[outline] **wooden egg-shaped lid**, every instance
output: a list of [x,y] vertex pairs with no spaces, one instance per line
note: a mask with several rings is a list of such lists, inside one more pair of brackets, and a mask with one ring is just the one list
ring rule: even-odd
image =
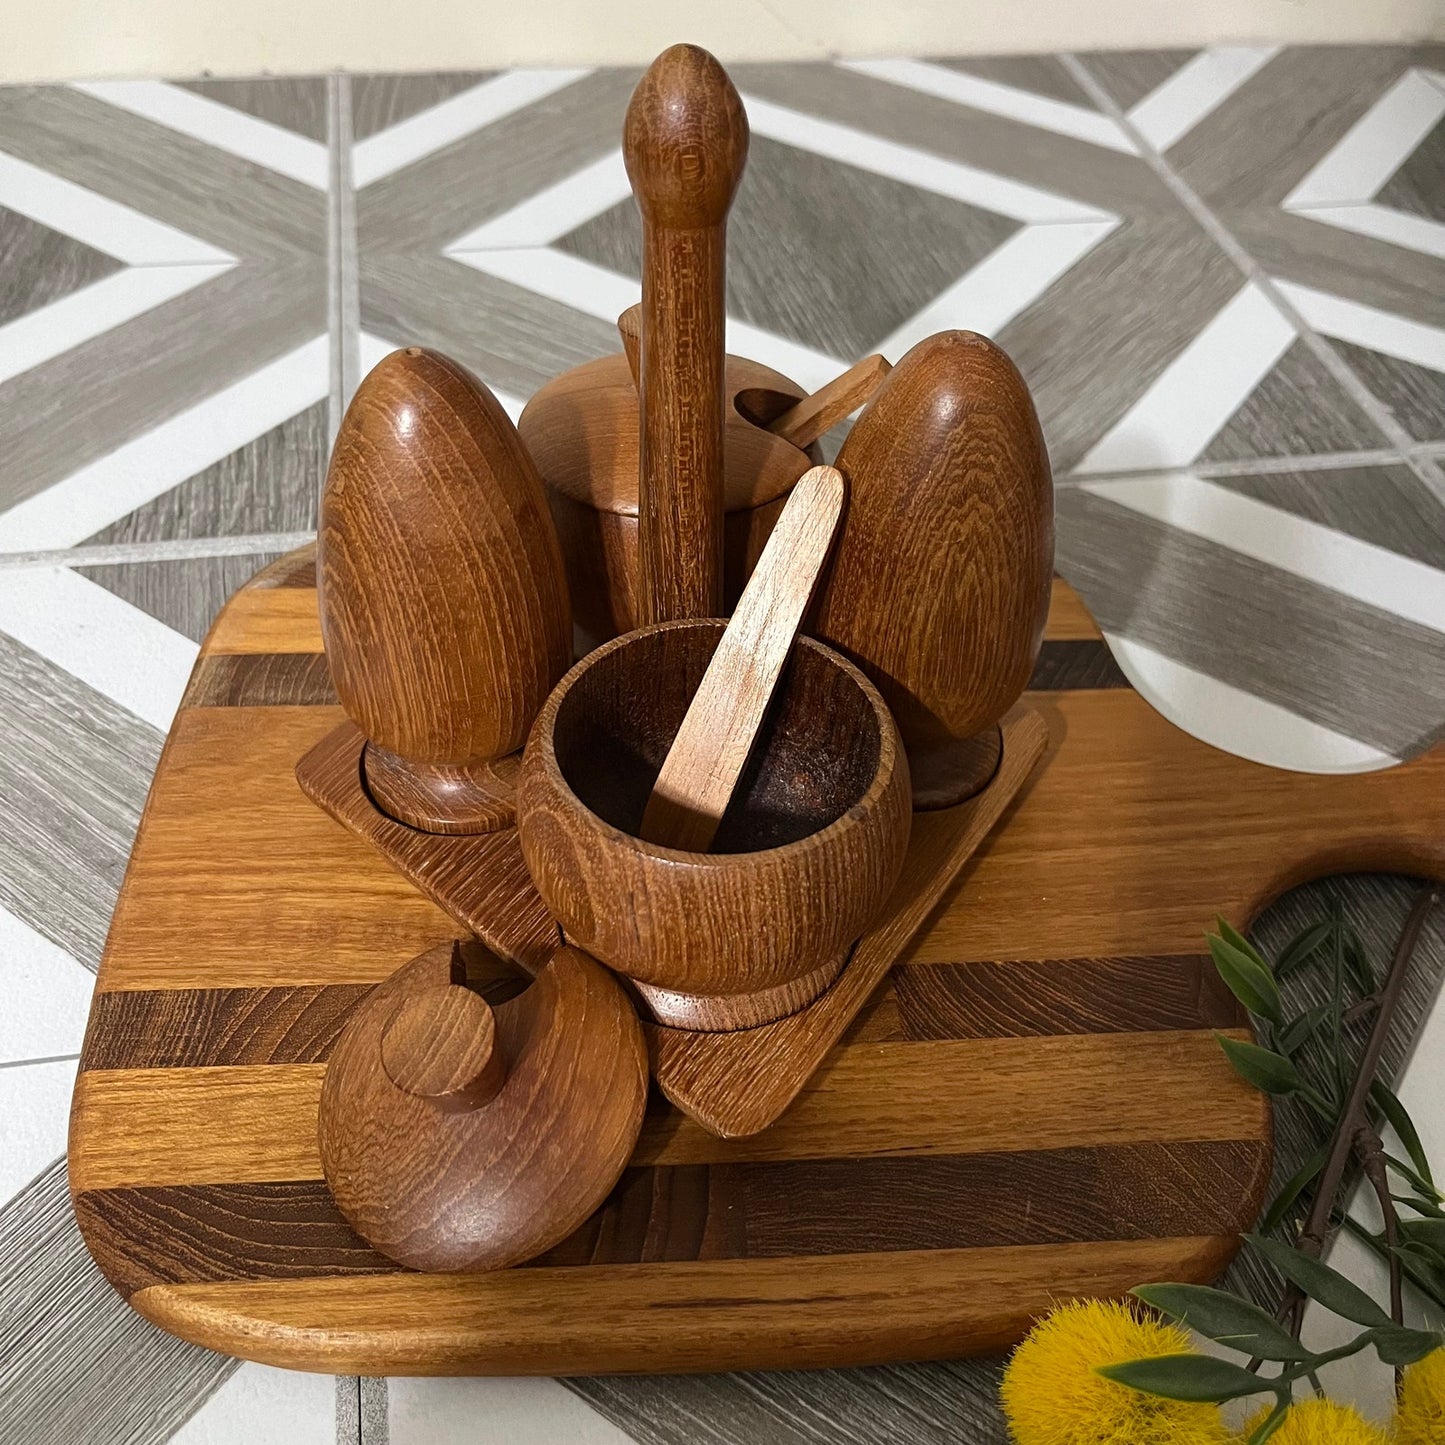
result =
[[[565,497],[597,510],[636,516],[638,505],[638,396],[625,355],[620,353],[576,366],[542,387],[526,406],[519,423],[519,432],[545,483]],[[820,455],[804,451],[766,430],[766,424],[806,393],[785,375],[747,358],[728,355],[726,367],[725,464],[725,510],[731,512],[757,508],[785,494]]]

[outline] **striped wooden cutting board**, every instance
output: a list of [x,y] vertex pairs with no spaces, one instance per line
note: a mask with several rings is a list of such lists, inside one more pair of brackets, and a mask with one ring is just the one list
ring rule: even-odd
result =
[[426,1276],[400,1271],[349,1232],[320,1179],[316,1104],[327,1054],[350,1010],[376,980],[455,931],[447,917],[299,793],[294,762],[341,719],[321,652],[312,555],[300,552],[268,569],[229,603],[208,637],[156,774],[102,963],[71,1116],[70,1179],[81,1228],[103,1271],[143,1315],[191,1341],[262,1362],[345,1373],[584,1373],[818,1366],[948,1356],[1005,1346],[1059,1295],[1118,1293],[1143,1280],[1212,1278],[1258,1210],[1271,1165],[1267,1105],[1233,1077],[1210,1031],[1242,1026],[1201,947],[1216,908],[1241,925],[1285,886],[1331,868],[1370,866],[1440,874],[1445,863],[1445,753],[1381,774],[1325,778],[1267,770],[1211,749],[1173,728],[1128,687],[1078,598],[1059,583],[1031,700],[1050,720],[1050,752],[1029,790],[793,1108],[762,1135],[723,1142],[657,1101],[629,1170],[607,1205],[576,1235],[532,1265],[481,1277]]

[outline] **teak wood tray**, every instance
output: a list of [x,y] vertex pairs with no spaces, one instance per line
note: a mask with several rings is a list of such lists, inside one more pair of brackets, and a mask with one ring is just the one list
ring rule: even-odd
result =
[[1445,866],[1445,751],[1383,773],[1329,778],[1270,770],[1216,751],[1176,729],[1130,689],[1078,599],[1060,583],[1029,701],[1048,718],[1051,750],[1030,785],[830,1058],[779,1123],[750,1139],[720,1140],[654,1100],[633,1165],[605,1207],[566,1243],[530,1265],[477,1277],[408,1274],[373,1252],[344,1225],[320,1177],[315,1111],[326,1058],[346,1017],[371,986],[421,950],[455,934],[455,925],[358,839],[310,805],[294,782],[295,761],[341,719],[321,652],[312,555],[300,552],[268,569],[229,602],[206,641],[151,790],[101,967],[71,1115],[70,1180],[82,1232],[102,1269],[138,1312],[187,1340],[264,1363],[347,1373],[574,1373],[823,1366],[951,1356],[1005,1346],[1060,1295],[1119,1293],[1142,1280],[1214,1277],[1257,1212],[1271,1167],[1267,1103],[1233,1076],[1210,1031],[1243,1024],[1202,951],[1202,932],[1218,909],[1240,925],[1287,886],[1325,872],[1366,866],[1440,875]]

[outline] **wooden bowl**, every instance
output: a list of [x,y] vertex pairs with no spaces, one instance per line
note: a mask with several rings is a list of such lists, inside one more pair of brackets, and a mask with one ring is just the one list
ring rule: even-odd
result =
[[[544,385],[529,401],[519,421],[519,432],[543,479],[565,559],[579,654],[637,626],[639,417],[637,394],[625,356],[618,354],[581,364]],[[726,366],[724,604],[734,605],[796,480],[823,457],[816,444],[805,452],[765,429],[805,392],[785,375],[745,358],[729,355]]]
[[906,850],[911,818],[908,766],[891,713],[863,672],[814,639],[799,638],[749,763],[708,854],[653,846],[635,836],[651,787],[726,625],[720,620],[660,624],[615,638],[576,664],[551,693],[531,732],[518,781],[518,821],[522,850],[538,890],[570,940],[634,982],[658,1021],[696,1029],[736,1029],[796,1012],[828,986],[893,886]]

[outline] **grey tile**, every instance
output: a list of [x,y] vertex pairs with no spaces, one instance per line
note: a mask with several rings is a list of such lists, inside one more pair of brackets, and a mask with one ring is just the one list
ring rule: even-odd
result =
[[326,78],[321,76],[309,77],[267,77],[232,79],[207,79],[179,82],[183,87],[208,98],[323,143],[327,142]]
[[937,58],[934,63],[959,71],[1090,109],[1094,108],[1093,102],[1054,55],[1009,55],[1005,56],[970,56]]
[[737,65],[731,69],[740,91],[1027,183],[1078,202],[1119,214],[1154,209],[1177,212],[1178,204],[1143,159],[914,91],[864,74],[819,64]]
[[1312,470],[1302,465],[1299,470],[1258,475],[1213,476],[1212,483],[1427,564],[1445,570],[1445,508],[1406,465],[1393,465]]
[[359,1389],[359,1445],[389,1445],[390,1437],[387,1382],[385,1378],[363,1377],[358,1381]]
[[86,546],[315,530],[317,501],[326,465],[328,413],[326,402],[318,402],[206,469],[86,539]]
[[1056,475],[1063,475],[1135,403],[1153,381],[1240,289],[1238,269],[1190,218],[1149,212],[1124,221],[1025,311],[1001,330],[997,339],[1016,362],[1033,391]]
[[997,1402],[1002,1360],[990,1359],[861,1369],[670,1377],[612,1377],[564,1382],[643,1445],[960,1445],[1005,1445],[1008,1438]]
[[22,214],[0,207],[0,326],[120,270],[123,263],[68,236],[55,232]]
[[432,73],[359,75],[350,77],[353,139],[364,139],[439,103],[489,78],[496,72],[482,71],[457,71]]
[[1363,450],[1381,446],[1386,440],[1302,341],[1295,341],[1208,446],[1200,459],[1211,462],[1263,456]]
[[1445,120],[1441,120],[1375,195],[1377,203],[1445,223]]
[[1057,566],[1079,591],[1102,628],[1145,644],[1184,664],[1332,729],[1402,758],[1423,751],[1445,735],[1445,674],[1440,633],[1149,518],[1075,487],[1057,492]]
[[75,570],[196,642],[201,642],[224,602],[263,567],[283,553],[251,555],[230,555],[178,560],[139,561],[79,568]]
[[0,1438],[8,1445],[158,1445],[171,1437],[235,1370],[239,1362],[183,1342],[155,1328],[124,1303],[94,1265],[75,1226],[63,1160],[55,1162],[0,1213]]
[[1114,101],[1127,111],[1173,75],[1198,52],[1189,49],[1090,52],[1080,58]]
[[1330,343],[1371,391],[1390,411],[1412,437],[1423,442],[1445,438],[1445,373],[1367,349],[1332,339]]
[[96,969],[141,810],[163,741],[154,729],[7,636],[0,633],[0,723],[6,739],[0,751],[0,815],[7,820],[0,841],[0,903],[90,968]]
[[[747,169],[729,217],[728,254],[729,311],[742,320],[848,360],[867,352],[1020,228],[1008,218],[759,136],[751,141]],[[640,236],[635,204],[629,199],[561,239],[557,246],[617,271],[640,276]]]

